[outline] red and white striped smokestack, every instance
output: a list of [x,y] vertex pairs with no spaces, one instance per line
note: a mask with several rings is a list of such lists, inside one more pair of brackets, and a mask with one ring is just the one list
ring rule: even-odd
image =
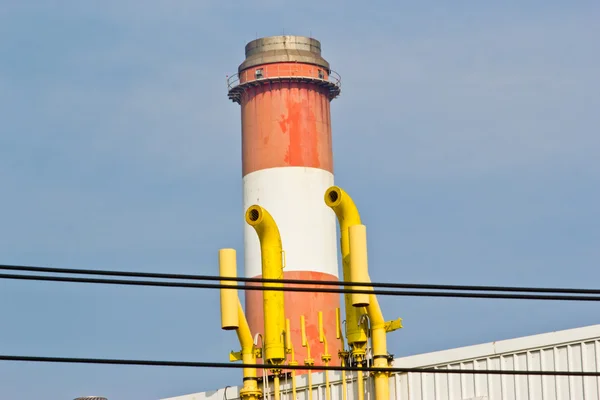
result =
[[[330,69],[329,63],[321,57],[320,42],[311,38],[296,36],[274,36],[251,41],[245,46],[246,60],[239,66],[237,75],[229,79],[229,98],[241,105],[244,211],[253,204],[261,205],[271,214],[278,225],[285,254],[284,279],[338,280],[337,243],[336,221],[334,213],[324,203],[325,190],[334,184],[330,111],[330,101],[340,94],[339,78]],[[323,346],[319,341],[318,328],[318,312],[322,311],[326,334],[333,365],[339,364],[337,355],[341,343],[336,338],[335,309],[340,306],[340,294],[285,292],[285,317],[290,319],[292,339],[297,361],[302,364],[307,352],[301,345],[300,315],[305,315],[307,335],[315,365],[320,365]],[[252,227],[246,225],[244,234],[245,246],[245,277],[261,277],[261,258],[259,241]],[[263,322],[262,291],[246,291],[246,312],[251,331],[255,334],[264,331]]]

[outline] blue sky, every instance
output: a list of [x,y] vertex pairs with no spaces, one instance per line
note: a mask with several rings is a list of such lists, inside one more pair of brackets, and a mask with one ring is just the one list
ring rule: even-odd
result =
[[[510,1],[494,5],[476,1],[380,2],[304,1],[301,6],[270,0],[252,2],[192,1],[19,2],[9,0],[0,5],[0,188],[0,262],[64,267],[217,274],[217,250],[222,247],[243,248],[239,106],[227,101],[225,79],[243,60],[245,43],[257,37],[281,34],[311,35],[322,41],[323,55],[343,78],[343,95],[332,103],[336,181],[354,197],[368,226],[372,280],[423,283],[598,287],[600,248],[600,149],[599,8],[597,1]],[[238,347],[235,335],[219,330],[218,292],[204,290],[120,287],[54,283],[0,281],[0,354],[150,359],[227,361],[228,351]],[[502,300],[395,298],[380,299],[386,318],[403,317],[405,328],[389,336],[391,352],[400,356],[599,323],[596,304]],[[91,393],[114,399],[147,400],[240,384],[241,372],[176,368],[35,364],[0,362],[0,399],[68,399]]]

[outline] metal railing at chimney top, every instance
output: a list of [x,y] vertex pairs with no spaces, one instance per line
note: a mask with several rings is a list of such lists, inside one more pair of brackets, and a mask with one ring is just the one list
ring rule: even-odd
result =
[[324,82],[327,82],[341,89],[341,78],[339,74],[330,69],[327,78],[319,76],[319,72],[323,72],[323,68],[309,68],[308,70],[304,69],[302,73],[298,73],[288,66],[286,66],[285,71],[290,73],[281,75],[279,65],[270,65],[265,67],[262,74],[258,78],[256,75],[256,68],[251,68],[246,70],[241,73],[237,73],[227,77],[227,88],[228,92],[242,84],[270,79],[297,79],[320,80]]

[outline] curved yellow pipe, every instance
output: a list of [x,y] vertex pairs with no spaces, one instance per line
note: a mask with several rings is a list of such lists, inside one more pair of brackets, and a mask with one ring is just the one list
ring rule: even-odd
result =
[[[361,224],[361,219],[357,207],[352,199],[344,190],[337,186],[330,186],[325,193],[325,202],[335,213],[338,219],[342,233],[346,232],[349,226]],[[346,237],[346,241],[342,244],[347,251],[348,249],[348,241]]]
[[[238,298],[238,313],[239,327],[236,331],[241,346],[242,362],[244,364],[256,364],[256,355],[252,335],[241,304]],[[243,368],[243,387],[240,392],[240,399],[257,400],[262,396],[262,391],[258,388],[256,368]]]
[[[222,320],[228,323],[222,323],[222,329],[227,330],[235,329],[239,341],[241,346],[241,355],[242,363],[248,365],[256,365],[256,354],[251,332],[236,290],[223,288],[221,291],[221,308]],[[263,392],[258,388],[256,368],[243,368],[243,387],[240,392],[240,398],[246,400],[259,400]],[[236,253],[234,249],[221,249],[219,252],[220,276],[236,278]],[[230,281],[226,281],[233,286],[236,285]]]
[[[325,203],[335,212],[340,228],[340,244],[343,268],[343,280],[347,282],[352,280],[351,275],[350,252],[348,229],[352,226],[361,224],[361,219],[357,208],[351,197],[342,189],[336,186],[332,186],[326,190],[324,197]],[[347,341],[350,348],[351,353],[361,366],[366,356],[367,333],[364,325],[359,323],[360,317],[368,311],[363,307],[354,307],[352,303],[352,295],[345,292],[344,297],[346,320]],[[364,400],[364,390],[363,386],[362,371],[357,372],[357,382],[358,400]]]
[[[352,281],[352,265],[350,261],[350,230],[357,236],[357,252],[363,253],[365,265],[362,273],[363,281],[370,282],[366,262],[366,229],[361,224],[360,215],[354,202],[348,194],[337,186],[332,186],[325,192],[325,203],[332,208],[338,219],[340,227],[341,247],[343,262],[344,281]],[[364,307],[353,307],[351,294],[345,294],[345,298],[348,333],[348,342],[355,347],[362,346],[363,338],[366,343],[366,336],[364,326],[358,324],[361,315],[366,311],[371,322],[371,331],[373,347],[374,367],[387,367],[387,343],[385,321],[380,307],[375,295],[370,294],[368,298],[368,305]],[[376,400],[388,400],[389,393],[388,380],[388,374],[381,372],[376,372],[375,377]],[[361,387],[362,375],[359,371],[359,397],[361,397]],[[372,288],[363,287],[363,289],[372,290]]]
[[[239,327],[236,331],[241,347],[242,361],[245,364],[255,364],[256,362],[253,339],[252,335],[241,304],[238,298],[238,311]],[[244,378],[256,378],[256,368],[244,369]]]
[[[348,229],[351,226],[361,224],[361,219],[357,208],[351,197],[343,190],[335,185],[326,190],[324,198],[326,205],[330,207],[336,214],[340,228],[340,243],[343,267],[343,281],[351,281],[349,238]],[[347,341],[351,348],[355,353],[358,348],[362,348],[360,356],[364,356],[364,347],[367,341],[367,335],[364,326],[358,324],[360,317],[367,311],[361,307],[353,307],[350,294],[345,293],[344,296],[346,319]]]
[[[245,215],[246,222],[255,229],[259,239],[261,248],[262,277],[266,279],[283,279],[282,244],[279,230],[275,221],[268,211],[260,206],[254,205],[248,208]],[[285,352],[284,334],[285,330],[284,301],[284,295],[283,291],[264,290],[263,295],[263,307],[265,342],[265,350],[264,359],[267,363],[276,364],[281,364],[286,357]],[[262,283],[266,287],[283,287],[283,283]]]

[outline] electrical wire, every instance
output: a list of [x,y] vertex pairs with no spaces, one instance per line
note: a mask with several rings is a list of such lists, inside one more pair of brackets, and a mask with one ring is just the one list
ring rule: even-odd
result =
[[566,301],[600,301],[600,296],[549,295],[510,294],[496,293],[467,293],[445,292],[417,291],[380,290],[325,288],[251,286],[224,284],[212,284],[177,282],[135,280],[105,279],[49,276],[14,274],[0,274],[0,279],[65,282],[77,283],[107,284],[141,286],[189,288],[214,289],[231,289],[265,291],[282,291],[314,293],[332,293],[349,294],[354,293],[393,296],[432,297],[471,298],[504,299],[535,300]]
[[224,277],[209,275],[157,273],[126,271],[56,268],[32,266],[8,265],[0,264],[0,270],[7,270],[29,272],[37,272],[82,275],[115,276],[145,278],[214,281],[231,281],[247,283],[277,283],[307,285],[338,286],[370,287],[375,288],[408,289],[433,290],[466,291],[516,292],[549,293],[600,295],[600,289],[566,288],[528,287],[495,286],[483,285],[452,285],[430,284],[391,283],[375,282],[355,282],[322,280],[271,279],[259,278],[231,277]]
[[[419,373],[452,374],[505,375],[577,376],[582,377],[600,377],[600,372],[584,371],[554,371],[498,370],[476,369],[448,369],[428,368],[372,367],[364,368],[345,366],[329,366],[285,365],[285,370],[343,371],[349,371],[401,373]],[[244,368],[272,369],[276,366],[270,364],[239,364],[215,362],[164,361],[150,360],[108,359],[86,358],[54,357],[22,356],[0,355],[0,361],[7,361],[59,363],[96,364],[149,366],[182,367],[211,368],[239,369]]]
[[360,290],[336,288],[281,287],[261,286],[247,286],[228,284],[215,284],[159,281],[135,280],[107,279],[49,276],[14,274],[0,274],[0,279],[26,280],[33,281],[46,281],[80,283],[105,284],[140,286],[168,287],[214,289],[233,289],[246,290],[321,293],[338,293],[347,294],[354,293],[393,296],[430,297],[469,298],[502,299],[535,300],[566,301],[600,301],[600,296],[551,295],[488,293],[469,293],[447,292],[415,291],[385,290]]

